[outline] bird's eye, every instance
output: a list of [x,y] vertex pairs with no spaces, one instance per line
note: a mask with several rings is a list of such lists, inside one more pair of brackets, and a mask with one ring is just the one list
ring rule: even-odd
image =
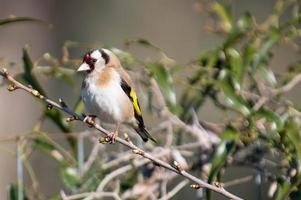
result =
[[94,64],[97,60],[98,59],[92,59],[92,61]]

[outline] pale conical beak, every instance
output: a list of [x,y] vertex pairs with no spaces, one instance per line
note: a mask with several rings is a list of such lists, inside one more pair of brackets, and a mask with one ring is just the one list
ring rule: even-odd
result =
[[83,62],[77,70],[77,72],[83,71],[87,71],[91,69],[90,68],[88,64],[84,62]]

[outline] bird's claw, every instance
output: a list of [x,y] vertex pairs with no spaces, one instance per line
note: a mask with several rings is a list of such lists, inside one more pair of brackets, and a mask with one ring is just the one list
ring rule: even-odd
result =
[[113,144],[116,142],[116,139],[118,135],[118,131],[114,131],[116,132],[111,132],[110,137],[109,135],[110,139],[110,143]]

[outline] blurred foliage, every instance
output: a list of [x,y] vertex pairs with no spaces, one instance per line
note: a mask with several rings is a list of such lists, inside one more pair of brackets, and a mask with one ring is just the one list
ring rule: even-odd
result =
[[44,24],[48,24],[47,23],[39,19],[28,17],[9,17],[11,18],[1,19],[0,20],[0,26],[5,25],[6,25],[18,22],[39,22]]
[[[148,103],[151,112],[156,113],[152,92],[149,86],[151,78],[157,81],[171,112],[179,116],[186,123],[192,123],[191,109],[198,113],[203,106],[206,99],[213,102],[217,109],[222,113],[226,113],[225,119],[217,125],[222,131],[218,133],[220,141],[213,149],[209,157],[205,162],[193,161],[192,166],[198,172],[203,172],[205,164],[209,164],[210,168],[207,176],[209,184],[221,181],[226,168],[233,166],[243,166],[252,168],[257,172],[270,184],[277,183],[277,191],[271,195],[276,199],[301,199],[301,116],[300,105],[294,103],[286,97],[285,92],[274,93],[287,84],[301,72],[300,67],[301,59],[282,69],[281,74],[276,73],[271,63],[274,58],[273,54],[276,47],[283,45],[290,45],[299,51],[301,14],[299,10],[300,1],[293,1],[277,0],[271,14],[262,22],[257,22],[255,16],[248,12],[238,17],[233,16],[230,4],[226,5],[219,2],[207,2],[199,1],[200,7],[205,7],[214,23],[208,25],[212,34],[220,35],[224,40],[219,46],[203,52],[186,65],[179,65],[165,54],[164,51],[144,38],[130,39],[125,42],[126,46],[137,45],[154,50],[159,55],[158,59],[147,61],[141,60],[130,53],[116,48],[110,48],[120,59],[125,68],[142,73],[142,78],[138,80],[148,95]],[[52,135],[47,133],[42,134],[38,127],[34,132],[39,132],[31,144],[31,148],[44,153],[58,163],[62,181],[67,189],[72,193],[96,190],[99,182],[113,169],[103,169],[99,161],[106,158],[97,158],[85,173],[81,174],[78,169],[78,142],[75,137],[70,137],[69,133],[76,131],[71,125],[66,123],[61,113],[53,109],[49,111],[46,107],[41,118],[41,124],[48,118],[65,134],[72,150],[59,145],[47,135]],[[47,53],[33,63],[27,46],[23,50],[23,73],[16,75],[17,79],[31,86],[47,96],[47,92],[43,87],[39,76],[47,76],[63,82],[71,88],[75,87],[73,66],[79,64],[81,60],[70,58],[69,53],[69,48],[78,48],[84,51],[94,46],[68,40],[62,48],[62,58],[57,58]],[[134,185],[141,170],[135,169],[122,178],[120,190],[124,191]],[[181,93],[176,95],[175,90],[178,80],[182,73],[187,71],[192,75],[183,80]],[[20,21],[35,21],[33,18],[17,18],[0,20],[0,25]],[[84,108],[80,99],[73,105],[77,113],[83,112]],[[17,186],[13,185],[9,188],[10,199],[16,199]],[[184,142],[179,135],[184,134],[182,129],[175,136],[173,144]],[[185,142],[196,140],[186,134]],[[199,151],[194,151],[195,159],[200,159]],[[211,191],[206,191],[207,200],[211,198]],[[266,99],[263,104],[259,104],[262,98]],[[30,186],[26,186],[25,190],[30,190]],[[56,196],[52,199],[60,198]]]

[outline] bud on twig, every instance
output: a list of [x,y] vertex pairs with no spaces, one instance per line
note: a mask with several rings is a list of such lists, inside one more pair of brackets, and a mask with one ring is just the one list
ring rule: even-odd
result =
[[190,187],[194,189],[198,189],[202,187],[198,184],[191,184]]
[[223,183],[218,182],[214,182],[214,185],[219,188],[223,188]]
[[6,79],[8,75],[8,72],[6,68],[2,68],[1,72],[1,76],[2,74]]
[[11,92],[17,89],[19,88],[14,84],[10,84],[7,89],[9,89],[7,90]]
[[132,143],[130,139],[128,134],[126,133],[124,133],[124,137],[127,142]]
[[111,138],[107,136],[105,137],[103,137],[99,138],[99,143],[104,144],[108,144],[111,140]]
[[60,98],[59,97],[59,101],[60,105],[64,108],[67,108],[68,107],[66,103]]
[[66,118],[66,122],[71,122],[77,119],[75,116],[71,116]]
[[143,151],[142,151],[139,149],[133,149],[132,152],[139,155],[143,155],[144,154]]
[[129,137],[127,133],[124,133],[124,137],[127,142],[129,139]]
[[50,110],[53,108],[53,105],[49,104],[47,104],[47,109]]
[[184,171],[182,167],[177,161],[173,161],[173,167],[179,171],[180,174],[181,172],[181,175]]
[[33,96],[38,97],[39,97],[40,94],[39,93],[37,90],[32,90],[31,92]]

